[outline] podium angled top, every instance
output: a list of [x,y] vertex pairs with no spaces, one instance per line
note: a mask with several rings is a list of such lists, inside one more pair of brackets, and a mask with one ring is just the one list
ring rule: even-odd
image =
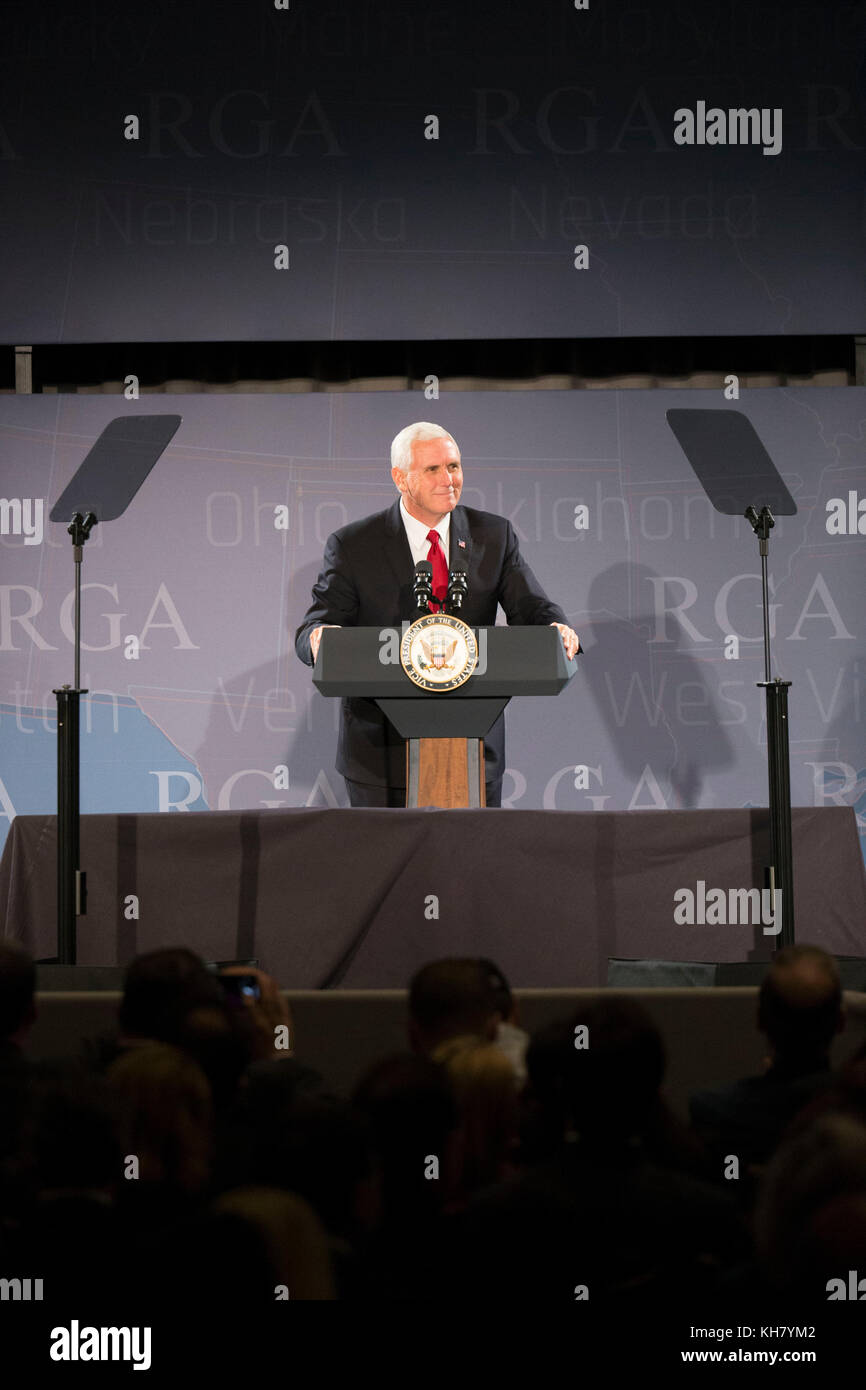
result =
[[431,692],[416,685],[407,675],[398,661],[382,660],[383,652],[393,652],[396,643],[387,644],[387,630],[372,627],[324,628],[313,676],[313,683],[324,696],[438,700],[523,696],[556,696],[565,688],[577,670],[577,662],[566,658],[559,631],[550,625],[481,627],[475,630],[479,647],[478,671],[454,691]]

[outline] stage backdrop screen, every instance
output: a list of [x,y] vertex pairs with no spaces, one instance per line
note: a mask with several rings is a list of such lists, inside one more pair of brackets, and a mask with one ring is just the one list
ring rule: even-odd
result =
[[864,276],[864,7],[835,0],[681,0],[431,1],[290,0],[215,6],[211,0],[11,1],[3,6],[0,56],[0,340],[9,344],[218,340],[402,339],[843,333],[862,332],[866,316]]
[[71,544],[63,525],[47,522],[48,512],[107,423],[120,412],[181,414],[178,433],[121,519],[97,526],[84,552],[81,763],[81,802],[85,812],[347,805],[343,782],[333,771],[338,704],[320,697],[292,647],[330,531],[394,502],[389,442],[406,423],[433,415],[462,446],[465,504],[509,517],[528,561],[586,647],[576,676],[560,697],[514,700],[507,713],[506,807],[581,810],[765,806],[767,790],[759,547],[746,520],[713,512],[665,419],[669,407],[743,410],[795,498],[798,512],[778,519],[769,548],[774,674],[790,680],[791,795],[795,805],[853,804],[866,836],[866,603],[866,390],[756,390],[729,404],[715,391],[461,393],[433,404],[406,393],[148,397],[134,404],[83,396],[4,398],[0,411],[0,839],[15,814],[55,808],[56,710],[52,689],[73,681]]

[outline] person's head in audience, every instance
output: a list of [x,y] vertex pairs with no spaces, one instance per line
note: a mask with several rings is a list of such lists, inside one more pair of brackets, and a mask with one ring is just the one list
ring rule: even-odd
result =
[[138,1178],[142,1184],[157,1183],[178,1193],[201,1192],[208,1179],[212,1138],[212,1109],[210,1088],[205,1074],[195,1061],[178,1048],[155,1041],[129,1050],[111,1065],[106,1077],[116,1105],[122,1151],[138,1159]]
[[777,1151],[765,1171],[757,1199],[755,1221],[757,1255],[765,1275],[775,1290],[827,1299],[826,1281],[836,1277],[847,1281],[848,1270],[866,1271],[866,1125],[851,1115],[827,1113],[809,1124],[797,1125]]
[[519,1086],[523,1087],[527,1079],[526,1054],[530,1039],[528,1034],[519,1025],[519,1007],[503,971],[490,959],[480,958],[479,963],[487,978],[496,1015],[495,1044],[509,1060]]
[[819,1110],[822,1099],[825,1107],[840,1112],[844,1112],[866,1124],[866,1044],[852,1057],[833,1073],[832,1084],[818,1096],[814,1109]]
[[452,958],[429,962],[412,977],[409,989],[409,1041],[414,1052],[429,1055],[442,1043],[456,1036],[474,1035],[491,1040],[495,1037],[498,1019],[496,1000],[483,964],[478,958]]
[[123,1183],[123,1152],[118,1140],[113,1104],[104,1077],[69,1063],[41,1063],[35,1073],[32,1102],[23,1128],[16,1167],[15,1202],[4,1225],[0,1246],[10,1237],[18,1245],[18,1258],[44,1278],[47,1297],[49,1288],[80,1302],[81,1307],[105,1307],[121,1286],[128,1287],[123,1262],[128,1252],[120,1246],[116,1200]]
[[832,956],[819,947],[808,945],[796,945],[781,949],[774,957],[762,982],[759,995],[758,1026],[770,1043],[774,1064],[802,1069],[824,1064],[834,1035],[843,1028],[842,994],[838,968]]
[[500,1181],[509,1175],[517,1137],[518,1099],[517,1079],[511,1062],[496,1045],[473,1036],[450,1039],[435,1050],[432,1060],[444,1066],[451,1080],[460,1113],[461,1141],[461,1170],[460,1197],[465,1198],[476,1190]]
[[555,1153],[572,1128],[568,1077],[574,1034],[569,1019],[556,1019],[535,1031],[531,1036],[525,1058],[527,1083],[521,1095],[521,1156],[529,1163],[543,1161]]
[[119,1028],[124,1042],[154,1040],[175,1044],[179,1043],[189,1016],[194,1010],[211,1007],[223,1010],[224,1002],[220,985],[199,956],[186,948],[179,947],[153,951],[136,957],[127,968],[122,1001],[119,1012]]
[[518,1020],[518,1007],[509,983],[499,966],[493,961],[487,958],[479,958],[478,963],[487,978],[495,1012],[500,1023],[516,1024]]
[[[366,1121],[380,1176],[383,1223],[410,1240],[412,1219],[434,1216],[450,1200],[459,1180],[459,1113],[451,1082],[445,1069],[423,1055],[398,1054],[376,1062],[361,1079],[353,1095],[353,1103]],[[428,1173],[430,1157],[437,1159],[438,1175],[434,1181]]]
[[644,1007],[632,999],[613,996],[588,1005],[573,1016],[564,1044],[568,1052],[567,1081],[570,1119],[584,1149],[621,1149],[642,1141],[658,1121],[666,1059],[661,1034]]
[[379,1218],[379,1191],[373,1177],[373,1161],[368,1127],[357,1112],[343,1100],[332,1097],[310,1095],[299,1092],[295,1098],[286,1128],[282,1184],[308,1201],[329,1233],[353,1244],[368,1234]]
[[233,1103],[239,1085],[250,1062],[250,1052],[246,1037],[241,1036],[229,1009],[222,1000],[192,1009],[184,1019],[175,1043],[200,1066],[209,1083],[215,1111],[221,1114]]
[[10,1043],[20,1046],[36,1017],[35,1001],[36,973],[34,961],[27,951],[16,943],[6,939],[0,939],[0,1043]]
[[374,1181],[368,1129],[361,1116],[344,1100],[306,1090],[293,1067],[252,1068],[239,1095],[231,1130],[222,1149],[223,1171],[219,1174],[223,1186],[261,1185],[292,1190],[310,1203],[331,1236],[353,1243],[375,1224],[378,1190]]
[[243,1271],[242,1285],[232,1297],[232,1304],[239,1303],[242,1310],[260,1314],[262,1302],[273,1301],[278,1289],[280,1297],[295,1301],[332,1300],[337,1296],[328,1248],[327,1235],[312,1207],[298,1194],[267,1186],[248,1186],[235,1189],[219,1197],[214,1204],[215,1220],[212,1236],[217,1237],[215,1274],[230,1283],[237,1280],[239,1271]]
[[38,1199],[56,1201],[65,1198],[80,1202],[96,1201],[102,1203],[113,1197],[121,1182],[122,1154],[118,1138],[111,1094],[103,1076],[95,1075],[76,1064],[56,1062],[42,1065],[35,1081],[33,1105],[26,1124],[22,1144],[22,1163],[26,1184]]

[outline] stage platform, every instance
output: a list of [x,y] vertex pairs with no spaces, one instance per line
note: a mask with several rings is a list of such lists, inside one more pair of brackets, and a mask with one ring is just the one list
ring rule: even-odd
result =
[[[688,1094],[701,1087],[719,1085],[762,1070],[767,1046],[755,1027],[758,991],[753,988],[720,988],[712,989],[645,989],[604,991],[637,999],[648,1009],[663,1034],[668,1058],[666,1093],[676,1111],[685,1118]],[[292,1017],[292,1039],[298,1059],[319,1072],[326,1087],[339,1096],[348,1094],[366,1068],[381,1057],[407,1049],[407,991],[285,991]],[[79,1058],[86,1054],[86,1041],[114,1033],[120,993],[51,993],[37,995],[37,1022],[26,1044],[27,1053],[36,1058]],[[530,1033],[558,1018],[569,1018],[579,1007],[599,996],[599,990],[518,990],[516,994],[522,1026]],[[847,1027],[834,1043],[833,1060],[837,1065],[866,1043],[866,993],[845,993]]]
[[[88,909],[78,923],[78,964],[123,965],[144,950],[183,943],[210,960],[255,959],[286,989],[403,989],[418,966],[436,957],[478,955],[494,958],[516,988],[596,987],[606,984],[609,958],[697,961],[767,960],[776,940],[762,925],[677,924],[676,892],[762,888],[769,855],[767,810],[588,812],[496,810],[299,809],[228,812],[82,816],[81,865],[87,871]],[[837,956],[866,956],[866,875],[851,807],[794,808],[793,823],[797,940],[818,943]],[[0,866],[0,906],[5,934],[20,940],[38,959],[56,955],[56,819],[49,816],[17,816],[12,824]]]

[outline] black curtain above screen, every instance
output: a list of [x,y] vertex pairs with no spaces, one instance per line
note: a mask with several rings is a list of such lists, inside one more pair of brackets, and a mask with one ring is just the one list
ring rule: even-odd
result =
[[[134,372],[142,390],[268,390],[421,389],[431,374],[450,389],[507,389],[525,385],[567,387],[682,385],[711,386],[733,372],[743,385],[778,385],[793,381],[828,385],[855,383],[855,339],[846,335],[804,335],[785,337],[714,337],[393,341],[231,342],[55,345],[33,346],[33,391],[122,390],[124,377]],[[2,354],[0,391],[14,390],[14,363],[12,351]]]

